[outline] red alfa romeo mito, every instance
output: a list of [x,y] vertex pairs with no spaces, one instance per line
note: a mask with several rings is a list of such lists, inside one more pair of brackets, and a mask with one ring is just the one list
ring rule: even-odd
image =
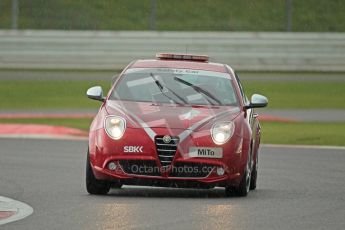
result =
[[86,189],[91,194],[107,194],[111,188],[119,188],[123,185],[136,185],[193,188],[205,188],[224,187],[226,195],[246,196],[250,189],[256,189],[258,165],[258,152],[260,141],[260,126],[254,108],[266,106],[268,102],[266,97],[254,93],[249,102],[234,70],[226,64],[212,63],[208,61],[208,57],[203,55],[173,54],[156,54],[156,59],[134,61],[124,69],[113,85],[107,96],[103,98],[103,92],[100,86],[91,87],[87,92],[87,97],[103,102],[90,127],[86,169]]

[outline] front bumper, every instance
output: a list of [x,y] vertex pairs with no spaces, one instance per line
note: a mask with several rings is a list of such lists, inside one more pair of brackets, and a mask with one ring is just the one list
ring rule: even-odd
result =
[[[243,141],[239,138],[232,138],[228,143],[223,146],[223,157],[218,159],[212,158],[186,157],[184,150],[191,146],[197,146],[218,147],[208,138],[203,135],[191,136],[183,142],[178,144],[179,146],[169,168],[163,167],[162,163],[159,159],[155,144],[146,134],[140,134],[140,130],[126,130],[128,136],[124,136],[122,141],[116,142],[108,137],[104,130],[101,129],[90,134],[90,146],[89,144],[91,165],[96,179],[120,181],[124,184],[151,185],[175,187],[210,187],[217,186],[238,185],[241,179],[245,165],[243,162],[242,155],[238,150],[242,148]],[[128,145],[144,146],[144,151],[139,153],[124,153],[123,148]],[[116,170],[110,170],[107,165],[112,162],[116,164]],[[166,130],[155,130],[158,135],[166,134]],[[217,168],[224,169],[224,175],[217,174]],[[141,136],[134,141],[132,136]]]
[[[197,182],[201,184],[216,185],[223,186],[230,184],[237,184],[241,178],[241,174],[237,172],[234,172],[226,168],[225,169],[224,175],[218,175],[216,171],[218,167],[225,167],[221,165],[210,164],[208,163],[206,167],[210,167],[210,170],[201,171],[197,171],[191,172],[191,167],[181,167],[176,169],[178,170],[171,169],[167,172],[159,172],[160,168],[155,166],[151,167],[143,167],[134,164],[132,165],[134,169],[139,169],[139,170],[131,172],[124,170],[123,165],[120,164],[121,160],[112,159],[108,162],[116,162],[117,166],[115,170],[108,169],[106,165],[104,167],[94,166],[92,167],[96,178],[104,180],[119,180],[125,183],[128,182],[128,184],[139,184],[144,183],[145,185],[158,184],[180,184],[192,182]],[[205,163],[199,163],[193,162],[194,165],[200,165],[205,166]],[[180,164],[191,165],[191,162],[180,162]],[[149,162],[155,162],[152,160],[140,160],[142,162],[146,161]],[[181,168],[186,170],[188,172],[186,173],[181,170]],[[157,181],[154,183],[150,182],[152,181]],[[138,160],[134,161],[138,162]],[[133,182],[137,181],[137,183]]]

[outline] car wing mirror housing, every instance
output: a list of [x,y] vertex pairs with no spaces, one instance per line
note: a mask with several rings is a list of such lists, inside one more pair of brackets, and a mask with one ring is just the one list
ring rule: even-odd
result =
[[101,86],[96,86],[89,88],[86,93],[88,98],[95,100],[102,101],[102,103],[105,99],[105,97],[103,95],[103,90]]
[[268,100],[265,96],[258,94],[253,94],[251,97],[250,104],[245,106],[247,108],[245,109],[255,108],[259,108],[266,107],[268,104]]

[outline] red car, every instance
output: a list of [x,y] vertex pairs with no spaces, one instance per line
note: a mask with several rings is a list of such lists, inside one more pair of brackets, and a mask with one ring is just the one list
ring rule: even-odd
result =
[[224,187],[226,195],[246,196],[249,191],[256,188],[258,164],[258,152],[260,141],[260,126],[254,108],[266,106],[268,102],[266,97],[256,94],[248,101],[237,75],[232,68],[225,64],[208,62],[208,57],[203,55],[173,54],[156,54],[156,59],[134,61],[124,69],[113,85],[107,96],[103,97],[102,88],[98,85],[87,90],[87,97],[103,102],[90,128],[86,170],[86,189],[91,194],[107,194],[111,187],[120,189],[122,185],[136,185],[193,188],[205,188]]

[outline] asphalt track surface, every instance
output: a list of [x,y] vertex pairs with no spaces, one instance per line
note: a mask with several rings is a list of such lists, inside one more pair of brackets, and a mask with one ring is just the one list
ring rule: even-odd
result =
[[276,147],[262,147],[259,160],[260,168],[257,191],[252,191],[246,198],[224,197],[223,189],[203,190],[138,187],[125,187],[120,190],[111,190],[111,194],[104,196],[93,196],[86,193],[84,185],[85,156],[87,141],[16,139],[0,139],[0,195],[24,202],[34,208],[33,214],[25,219],[0,226],[0,229],[124,229],[132,228],[143,229],[314,229],[345,229],[345,168],[345,149],[280,148]]

